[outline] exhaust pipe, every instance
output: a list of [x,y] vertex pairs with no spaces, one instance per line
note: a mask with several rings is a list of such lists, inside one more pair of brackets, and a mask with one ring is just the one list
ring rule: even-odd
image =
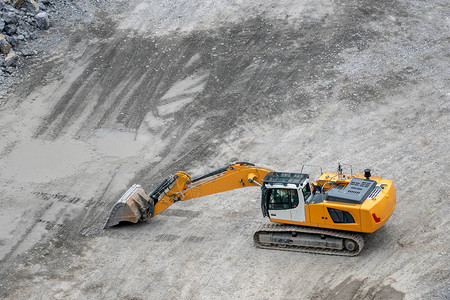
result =
[[104,229],[118,224],[123,221],[135,223],[139,221],[144,221],[150,218],[153,214],[154,203],[152,199],[147,195],[142,187],[137,184],[135,184],[129,188],[115,204],[114,204],[104,225]]

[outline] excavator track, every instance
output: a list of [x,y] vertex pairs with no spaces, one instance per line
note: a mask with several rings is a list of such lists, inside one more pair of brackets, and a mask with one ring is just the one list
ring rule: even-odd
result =
[[322,254],[344,256],[357,256],[364,246],[364,240],[361,234],[343,231],[337,231],[319,228],[278,224],[262,224],[254,234],[254,242],[257,247],[265,249],[273,249],[287,251],[291,251]]

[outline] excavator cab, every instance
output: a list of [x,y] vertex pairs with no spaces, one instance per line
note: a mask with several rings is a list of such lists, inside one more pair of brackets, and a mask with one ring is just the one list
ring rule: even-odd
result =
[[272,220],[277,220],[303,222],[306,222],[305,213],[305,201],[311,196],[311,190],[309,186],[309,174],[290,173],[270,172],[265,177],[263,180],[261,205],[262,207],[263,215],[268,217]]

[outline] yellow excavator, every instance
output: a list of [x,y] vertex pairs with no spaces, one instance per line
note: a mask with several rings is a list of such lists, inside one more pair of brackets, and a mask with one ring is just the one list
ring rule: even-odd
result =
[[113,205],[104,228],[116,225],[123,221],[135,223],[153,218],[176,202],[223,192],[244,187],[258,186],[262,189],[261,207],[264,217],[268,217],[271,223],[261,225],[254,234],[254,244],[260,248],[349,256],[358,255],[364,245],[363,233],[371,233],[383,226],[393,213],[396,201],[395,187],[391,180],[372,176],[370,169],[365,169],[363,175],[354,174],[350,165],[350,173],[343,173],[343,165],[339,164],[337,172],[321,172],[320,178],[311,183],[309,174],[297,173],[277,172],[246,162],[235,162],[225,167],[201,176],[193,177],[181,170],[165,180],[148,196],[140,185],[135,184]]

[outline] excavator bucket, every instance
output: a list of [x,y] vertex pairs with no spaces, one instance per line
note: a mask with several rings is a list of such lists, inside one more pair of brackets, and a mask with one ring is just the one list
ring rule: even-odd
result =
[[140,220],[145,220],[148,218],[148,214],[153,214],[153,200],[147,195],[142,187],[137,184],[132,185],[113,206],[110,212],[107,220],[104,225],[104,228],[110,227],[119,224],[119,222],[127,221],[128,222],[136,223]]

